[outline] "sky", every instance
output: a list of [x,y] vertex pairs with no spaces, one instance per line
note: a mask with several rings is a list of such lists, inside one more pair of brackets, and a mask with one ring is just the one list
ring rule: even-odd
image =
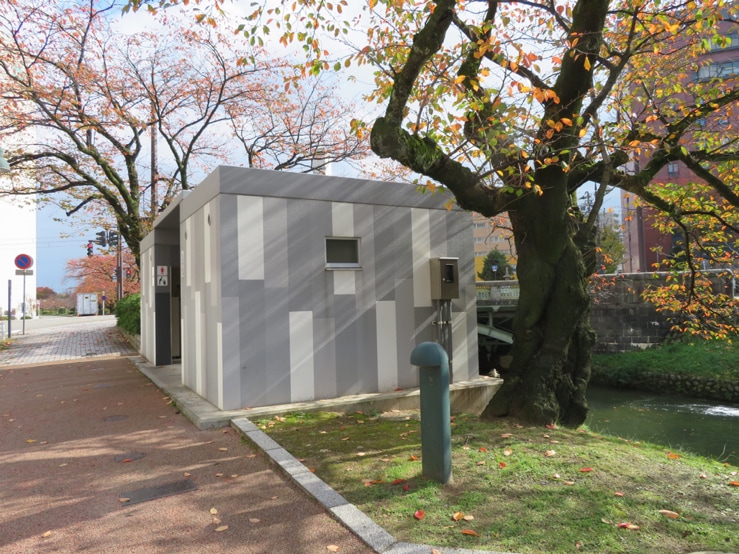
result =
[[[78,219],[73,218],[67,218],[63,210],[56,206],[49,204],[37,208],[37,246],[35,263],[37,282],[37,287],[49,287],[58,292],[64,292],[75,286],[75,281],[63,280],[67,261],[86,256],[86,249],[87,239],[94,238],[94,230],[81,227]],[[56,222],[54,218],[62,218],[64,222]]]

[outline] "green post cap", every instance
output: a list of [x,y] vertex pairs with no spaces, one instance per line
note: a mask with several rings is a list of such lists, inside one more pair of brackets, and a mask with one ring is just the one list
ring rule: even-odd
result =
[[448,356],[445,350],[440,344],[433,342],[424,342],[419,345],[412,351],[411,355],[410,364],[418,366],[440,366],[448,363]]

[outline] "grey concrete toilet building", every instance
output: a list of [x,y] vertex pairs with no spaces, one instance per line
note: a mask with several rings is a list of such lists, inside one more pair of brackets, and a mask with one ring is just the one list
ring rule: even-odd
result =
[[[476,309],[471,214],[445,207],[448,197],[418,193],[413,185],[220,166],[193,190],[180,195],[156,221],[153,230],[141,243],[142,279],[141,354],[158,366],[181,362],[183,384],[224,411],[418,387],[418,369],[410,364],[410,353],[420,342],[436,340],[445,324],[451,337],[452,383],[478,378]],[[432,268],[456,288],[449,300],[437,300],[439,288]]]

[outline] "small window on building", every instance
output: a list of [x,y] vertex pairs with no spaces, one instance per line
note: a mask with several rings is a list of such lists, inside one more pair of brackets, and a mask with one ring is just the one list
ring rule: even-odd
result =
[[326,269],[356,269],[360,268],[359,250],[359,238],[349,237],[327,237],[325,241],[326,265]]
[[670,162],[667,167],[668,175],[669,176],[674,177],[679,175],[679,164],[676,162]]

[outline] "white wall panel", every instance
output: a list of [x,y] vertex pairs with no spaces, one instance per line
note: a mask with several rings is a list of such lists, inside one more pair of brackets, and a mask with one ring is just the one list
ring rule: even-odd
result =
[[263,199],[259,197],[243,196],[238,196],[238,219],[237,223],[238,241],[238,279],[243,280],[263,280],[265,275],[264,268],[264,220]]

